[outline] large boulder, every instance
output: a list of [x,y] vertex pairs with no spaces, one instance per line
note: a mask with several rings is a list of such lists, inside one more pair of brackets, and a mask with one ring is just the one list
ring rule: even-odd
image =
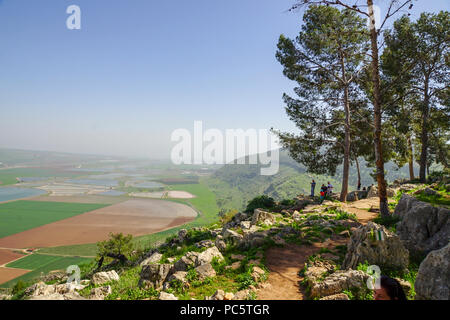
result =
[[[378,197],[378,190],[377,186],[373,185],[374,186],[369,187],[367,194],[367,198]],[[386,189],[386,193],[387,197],[394,197],[396,192],[393,188],[387,187]]]
[[214,247],[209,248],[198,255],[195,265],[198,266],[208,263],[211,263],[214,258],[218,258],[218,261],[223,261],[224,259],[223,255],[221,253],[217,247],[213,246]]
[[251,224],[252,225],[256,225],[260,223],[270,225],[272,225],[276,220],[274,215],[268,212],[264,211],[260,209],[255,209],[252,217]]
[[243,237],[243,236],[238,233],[237,232],[230,229],[224,229],[222,233],[224,241],[225,240],[229,240],[235,244],[239,244],[242,241]]
[[199,277],[199,280],[202,281],[206,279],[207,278],[215,277],[216,275],[216,273],[214,269],[210,263],[205,263],[195,268],[196,271]]
[[347,194],[346,202],[347,201],[351,202],[355,201],[358,201],[359,199],[358,195],[358,191],[354,191]]
[[48,285],[43,282],[39,282],[25,290],[25,294],[29,300],[86,300],[80,296],[76,290],[80,290],[84,288],[84,285],[68,284],[62,284]]
[[175,262],[173,267],[175,272],[178,271],[187,271],[190,267],[194,267],[197,261],[197,259],[199,254],[200,253],[191,251],[192,252],[188,252],[177,261]]
[[312,286],[317,282],[321,280],[331,272],[333,272],[335,268],[335,266],[329,262],[327,261],[317,260],[312,263],[308,267],[305,273],[305,278],[309,285]]
[[358,270],[348,270],[344,271],[338,271],[326,277],[323,281],[314,283],[311,287],[311,297],[315,298],[318,297],[324,297],[333,295],[341,293],[345,290],[357,289],[360,290],[366,288],[366,283],[369,276],[362,271]]
[[117,281],[120,279],[119,276],[115,270],[111,270],[111,271],[104,272],[100,272],[96,273],[92,276],[92,283],[96,285],[98,285],[113,281]]
[[421,300],[450,300],[450,244],[441,249],[430,252],[425,259],[420,265],[415,283],[416,299]]
[[158,290],[162,288],[164,282],[168,276],[173,270],[173,265],[169,264],[151,264],[143,266],[140,276],[139,285],[140,287],[151,288]]
[[342,265],[342,269],[356,269],[359,263],[365,263],[366,261],[371,265],[377,265],[383,268],[392,268],[406,270],[409,263],[409,253],[401,241],[399,237],[382,226],[372,222],[370,222],[366,225],[361,226],[353,232],[349,242],[346,256]]
[[403,194],[398,204],[395,209],[394,215],[402,219],[397,226],[397,233],[408,249],[413,255],[423,256],[434,250],[442,248],[448,244],[450,239],[450,210],[446,208],[433,207],[431,204],[420,201],[409,195]]
[[157,252],[155,252],[148,258],[147,258],[140,263],[141,266],[143,266],[147,264],[156,263],[158,263],[161,259],[163,255]]

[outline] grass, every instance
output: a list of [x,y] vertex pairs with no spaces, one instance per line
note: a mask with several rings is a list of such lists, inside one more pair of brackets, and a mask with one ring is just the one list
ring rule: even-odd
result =
[[2,284],[0,284],[0,287],[7,288],[12,288],[18,281],[22,281],[27,283],[41,276],[41,274],[46,274],[51,271],[58,270],[65,270],[68,266],[73,265],[79,265],[87,263],[93,260],[89,258],[75,257],[70,257],[52,256],[36,254],[33,254],[13,262],[6,266],[11,268],[28,269],[32,271],[19,277]]
[[0,225],[0,238],[38,227],[43,225],[58,221],[107,206],[104,204],[91,204],[75,203],[53,202],[32,201],[20,200],[16,201],[0,204],[0,217],[2,222]]
[[416,195],[415,196],[418,200],[429,203],[435,206],[443,206],[450,207],[450,196],[448,192],[444,191],[436,191],[439,193],[435,195],[427,195],[423,193],[423,192]]
[[12,185],[17,183],[16,177],[44,177],[42,178],[51,177],[66,177],[70,178],[71,177],[80,176],[80,173],[75,172],[71,172],[53,169],[33,168],[15,168],[11,169],[0,170],[0,186]]

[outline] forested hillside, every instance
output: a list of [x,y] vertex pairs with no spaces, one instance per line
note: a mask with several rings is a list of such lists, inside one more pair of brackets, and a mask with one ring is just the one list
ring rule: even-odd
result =
[[[335,188],[334,191],[340,191],[341,186],[342,172],[342,168],[338,167],[336,176],[317,175],[306,172],[306,168],[289,157],[287,151],[280,151],[280,169],[278,173],[272,176],[264,176],[260,174],[261,165],[246,165],[228,164],[217,170],[213,175],[206,177],[202,180],[216,195],[219,208],[226,210],[232,209],[241,210],[248,202],[248,201],[258,195],[264,194],[272,197],[277,200],[290,199],[299,194],[309,194],[310,190],[310,183],[312,179],[316,179],[316,194],[318,194],[321,184],[330,181]],[[407,165],[399,170],[394,163],[390,162],[385,165],[388,183],[400,178],[408,178],[408,170]],[[367,162],[360,158],[361,182],[363,186],[368,186],[376,182],[371,176],[373,168],[367,166]],[[350,190],[355,190],[357,185],[357,170],[355,165],[351,166],[349,180]]]

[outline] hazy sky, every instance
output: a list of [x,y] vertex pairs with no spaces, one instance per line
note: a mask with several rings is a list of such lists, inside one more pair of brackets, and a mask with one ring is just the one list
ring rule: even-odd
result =
[[[283,92],[290,92],[295,85],[282,75],[282,69],[275,57],[277,39],[282,32],[291,38],[298,33],[302,14],[285,12],[294,1],[290,0],[60,0],[0,0],[0,147],[167,158],[174,143],[170,141],[170,133],[177,128],[193,129],[194,120],[202,120],[205,128],[231,129],[237,128],[267,129],[271,127],[292,131],[296,130],[285,114],[282,99]],[[66,25],[66,8],[73,3],[81,7],[81,30],[67,30]],[[438,11],[449,7],[448,0],[419,0],[413,11],[413,17],[422,11]]]

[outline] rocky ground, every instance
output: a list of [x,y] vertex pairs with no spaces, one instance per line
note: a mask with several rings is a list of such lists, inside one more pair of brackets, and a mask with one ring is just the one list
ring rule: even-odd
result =
[[182,299],[243,300],[249,299],[286,300],[318,299],[329,300],[371,299],[372,294],[367,284],[370,265],[378,265],[382,273],[398,278],[410,298],[425,299],[450,299],[449,251],[450,230],[449,209],[418,200],[413,194],[433,194],[441,191],[442,183],[431,186],[399,183],[388,190],[392,200],[391,208],[395,208],[392,220],[383,221],[379,219],[377,191],[373,188],[365,193],[355,192],[350,195],[351,202],[326,201],[320,205],[313,199],[300,195],[290,206],[278,206],[275,213],[260,208],[249,213],[241,212],[236,214],[227,221],[203,228],[184,229],[164,243],[146,252],[129,264],[94,273],[87,272],[79,284],[67,285],[64,277],[56,280],[56,284],[37,283],[21,292],[20,298],[33,300],[50,299],[68,300],[77,299],[149,299],[172,300]]

